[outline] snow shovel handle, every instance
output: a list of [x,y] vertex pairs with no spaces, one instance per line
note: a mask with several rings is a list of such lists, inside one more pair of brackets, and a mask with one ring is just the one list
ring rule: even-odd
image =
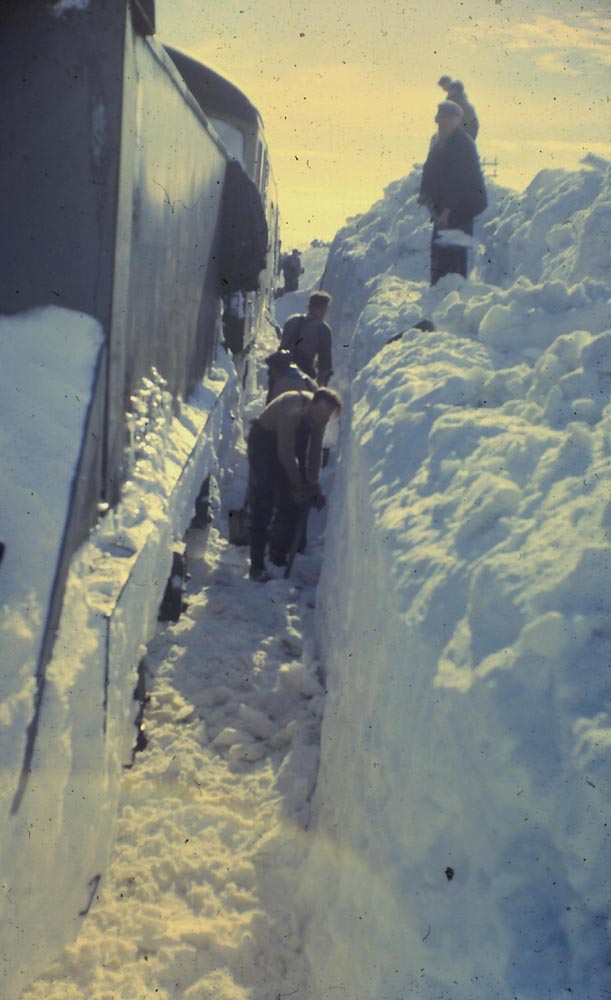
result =
[[284,579],[289,579],[292,568],[301,540],[304,531],[306,526],[310,508],[313,503],[310,498],[307,503],[303,505],[302,509],[300,510],[296,525],[294,537],[289,551],[287,555],[287,560],[284,575]]

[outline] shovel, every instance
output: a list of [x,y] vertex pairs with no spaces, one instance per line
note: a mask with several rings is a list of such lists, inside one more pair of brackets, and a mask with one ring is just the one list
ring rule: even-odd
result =
[[301,542],[302,537],[306,527],[311,505],[311,500],[300,509],[296,524],[294,537],[290,548],[287,554],[287,560],[284,575],[284,579],[288,579],[290,575],[295,558]]

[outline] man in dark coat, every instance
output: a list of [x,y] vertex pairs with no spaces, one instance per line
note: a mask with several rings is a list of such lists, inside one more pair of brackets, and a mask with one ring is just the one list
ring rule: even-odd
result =
[[325,292],[313,292],[309,298],[307,314],[294,314],[287,319],[284,325],[280,345],[281,349],[290,351],[291,357],[301,370],[311,378],[315,378],[319,386],[326,386],[332,373],[332,332],[330,326],[324,320],[331,301],[331,296]]
[[473,234],[473,219],[487,207],[487,197],[475,143],[461,126],[463,112],[459,105],[451,101],[443,101],[439,104],[435,120],[438,126],[438,140],[431,147],[424,166],[418,203],[428,206],[433,223],[431,250],[431,285],[435,285],[444,274],[457,273],[467,277],[467,246],[458,241],[452,244],[451,239],[440,241],[444,230],[458,230],[470,236]]
[[448,89],[448,99],[455,102],[462,108],[463,114],[461,125],[475,142],[479,131],[479,123],[474,106],[469,101],[462,82],[458,80],[452,81]]
[[304,270],[301,264],[300,253],[298,249],[294,249],[290,255],[286,255],[282,263],[282,267],[284,279],[284,291],[287,292],[297,291],[299,287],[299,279]]
[[268,391],[266,399],[266,405],[284,392],[304,390],[314,393],[318,387],[315,381],[302,372],[292,360],[289,350],[279,349],[265,359],[268,367]]

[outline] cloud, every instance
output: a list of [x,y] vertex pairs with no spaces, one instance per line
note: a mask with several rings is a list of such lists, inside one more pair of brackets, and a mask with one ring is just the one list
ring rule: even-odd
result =
[[552,74],[564,74],[579,76],[598,68],[611,66],[611,47],[608,40],[609,27],[611,22],[609,17],[585,11],[573,13],[569,19],[563,20],[541,13],[532,21],[520,21],[516,23],[500,23],[498,19],[480,20],[476,27],[488,43],[493,40],[508,52],[519,52],[532,55],[537,66],[542,70]]
[[578,68],[564,52],[556,51],[541,53],[536,60],[537,64],[540,69],[551,74],[563,74],[577,77],[582,75],[583,68]]

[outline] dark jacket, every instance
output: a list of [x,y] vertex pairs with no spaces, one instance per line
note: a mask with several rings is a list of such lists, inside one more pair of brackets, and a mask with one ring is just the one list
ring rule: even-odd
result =
[[290,350],[293,361],[309,376],[318,380],[319,384],[324,385],[330,376],[332,369],[332,330],[325,321],[310,314],[303,315],[295,314],[288,318],[284,325],[280,344],[280,348]]
[[463,115],[462,126],[474,141],[476,140],[479,130],[479,122],[473,105],[464,97],[463,100],[458,102],[463,110]]
[[424,165],[420,191],[420,195],[428,203],[434,218],[446,208],[450,210],[448,228],[469,229],[475,216],[484,211],[487,205],[486,191],[475,143],[462,128],[458,126],[447,139],[433,144]]
[[291,364],[282,373],[275,376],[271,368],[268,377],[268,391],[266,400],[266,404],[268,404],[284,392],[305,390],[314,393],[318,387],[315,382],[298,368],[295,364]]
[[303,270],[301,263],[300,258],[292,254],[285,257],[282,263],[282,269],[285,276],[290,276],[299,277]]
[[467,133],[475,141],[477,137],[479,129],[479,123],[474,106],[470,103],[463,89],[455,90],[451,88],[448,92],[448,98],[458,104],[463,109],[463,118],[461,124]]

